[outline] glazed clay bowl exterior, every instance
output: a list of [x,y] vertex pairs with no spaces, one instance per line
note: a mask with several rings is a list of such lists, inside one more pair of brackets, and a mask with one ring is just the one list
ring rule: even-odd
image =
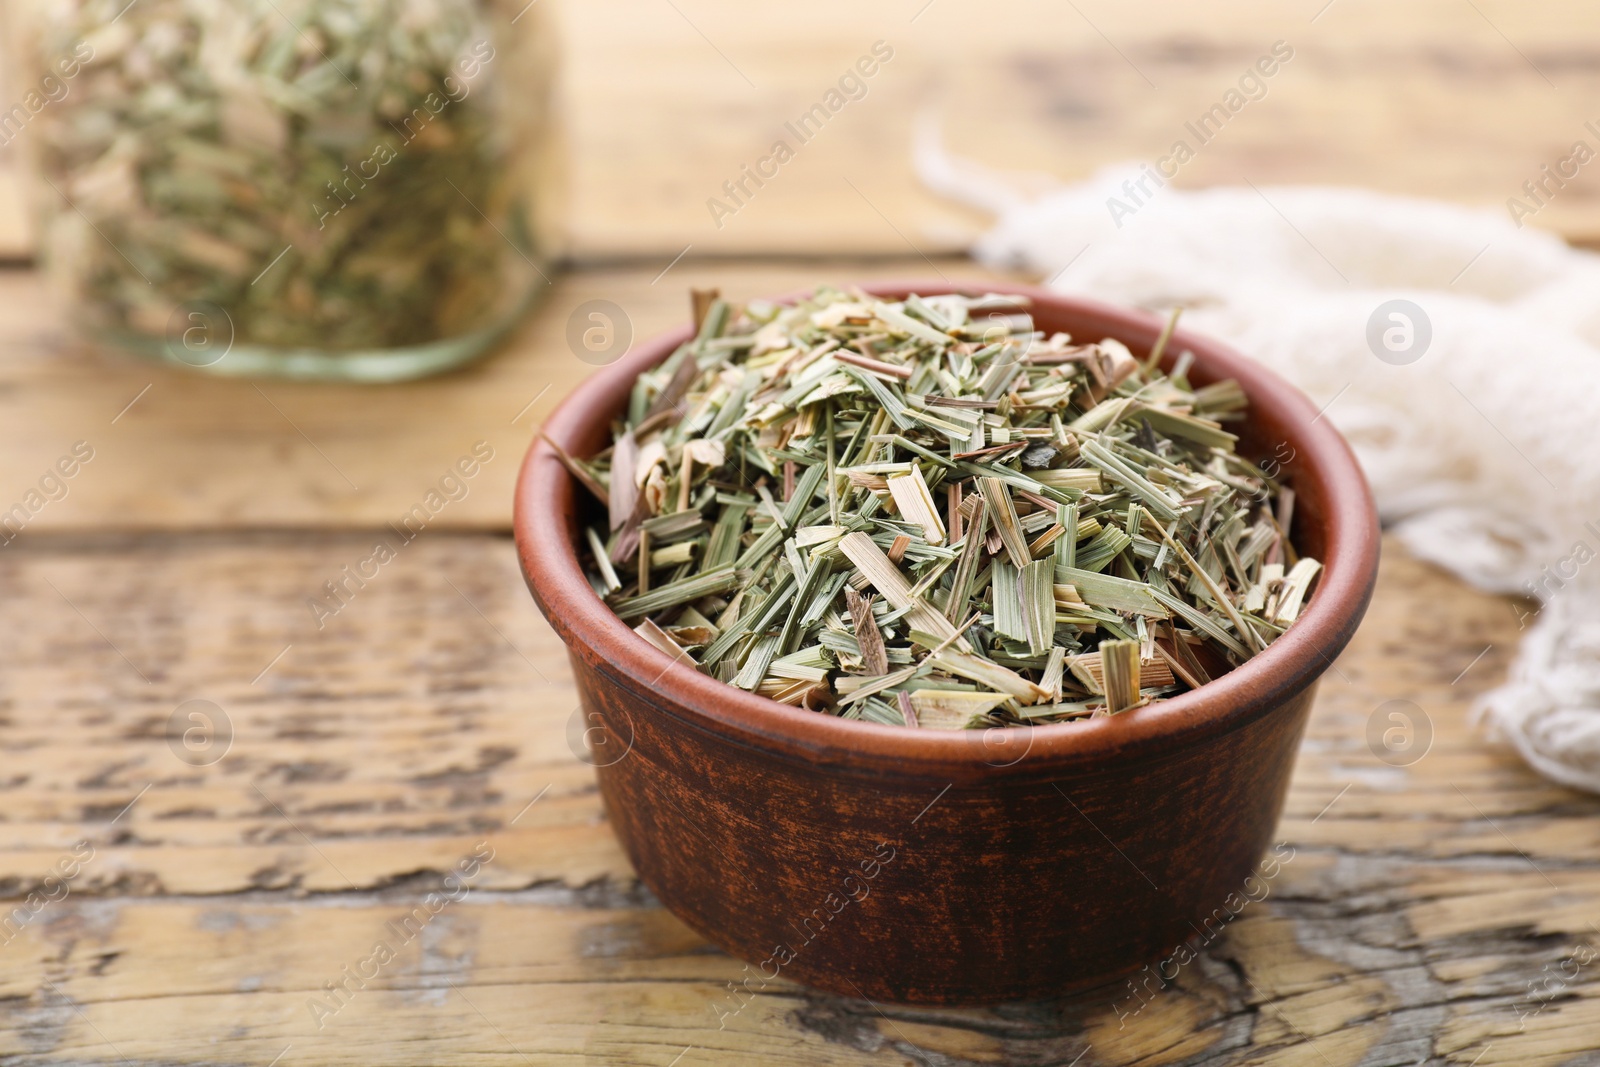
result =
[[[972,1004],[1047,997],[1108,982],[1157,961],[1237,909],[1272,838],[1318,679],[1351,638],[1371,596],[1380,538],[1369,490],[1349,448],[1306,398],[1274,375],[1215,341],[1179,330],[1165,352],[1192,351],[1194,384],[1237,378],[1252,403],[1239,447],[1249,457],[1277,457],[1296,493],[1295,538],[1301,549],[1326,563],[1313,599],[1289,631],[1256,658],[1198,690],[1115,717],[1008,730],[939,732],[850,721],[776,704],[677,664],[639,637],[594,595],[579,566],[580,521],[599,512],[543,440],[529,452],[516,489],[514,528],[523,572],[540,608],[569,648],[609,819],[641,879],[671,911],[708,940],[748,964],[734,988],[708,1001],[709,1023],[722,1023],[770,982],[793,980],[833,992],[901,1003]],[[642,345],[580,386],[549,419],[544,432],[575,456],[599,452],[638,372],[659,363],[690,335],[687,327]],[[995,285],[977,289],[1027,294],[1040,329],[1090,341],[1113,336],[1144,358],[1162,327],[1153,315],[1021,287]],[[936,284],[864,286],[888,298],[951,290]]]

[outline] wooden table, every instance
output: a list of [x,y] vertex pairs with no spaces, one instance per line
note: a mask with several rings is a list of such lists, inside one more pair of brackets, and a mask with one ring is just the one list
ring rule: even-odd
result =
[[[654,286],[651,270],[584,271],[564,277],[514,343],[480,367],[429,384],[374,390],[225,382],[98,356],[59,344],[31,272],[0,273],[0,404],[6,493],[16,497],[77,440],[90,442],[95,456],[0,554],[5,649],[0,886],[9,905],[39,911],[0,948],[0,1058],[9,1063],[383,1063],[845,1063],[1310,1064],[1575,1064],[1600,1034],[1595,964],[1600,878],[1596,799],[1546,784],[1468,724],[1472,695],[1500,677],[1519,634],[1515,604],[1470,590],[1390,546],[1368,623],[1323,684],[1280,833],[1294,860],[1178,980],[1135,1013],[1126,989],[991,1010],[902,1009],[775,987],[719,1030],[711,1004],[741,967],[692,934],[640,888],[607,828],[590,767],[575,758],[570,726],[576,702],[563,650],[524,592],[507,532],[508,486],[532,427],[587,368],[564,349],[564,317],[584,299],[614,298],[643,333],[681,319],[686,285],[719,282],[733,295],[778,291],[825,279],[903,275],[922,263],[680,266]],[[308,603],[479,440],[494,454],[458,500],[320,627]],[[491,853],[463,898],[442,908],[389,966],[332,1014],[311,1008],[394,922],[442,891],[462,859]],[[1431,746],[1408,767],[1380,762],[1366,739],[1398,700],[1413,701],[1432,728]],[[936,266],[954,280],[980,272],[952,259]],[[193,744],[168,741],[175,715]]]
[[[1600,6],[1581,0],[1217,0],[1211,2],[1084,0],[811,0],[802,8],[728,0],[543,0],[534,11],[554,10],[572,170],[565,223],[571,250],[589,260],[648,259],[658,270],[689,244],[693,255],[895,255],[964,249],[986,217],[925,189],[912,166],[912,130],[931,118],[954,153],[1040,180],[1080,180],[1106,164],[1159,158],[1278,41],[1294,54],[1178,175],[1174,184],[1192,187],[1238,181],[1345,183],[1507,210],[1507,201],[1570,154],[1575,140],[1600,150],[1600,137],[1588,128],[1600,84]],[[1600,185],[1589,166],[1552,195],[1527,222],[1584,242],[1600,241]],[[894,51],[860,96],[803,145],[784,128],[814,105],[878,41]],[[706,203],[783,138],[790,140],[795,158],[717,227]],[[0,153],[0,257],[23,255],[31,244],[13,170],[27,132]]]
[[[969,1010],[896,1009],[775,984],[719,1030],[713,1005],[741,970],[654,903],[620,855],[572,728],[576,701],[563,650],[524,592],[509,537],[510,483],[534,428],[589,367],[566,348],[567,316],[586,299],[616,301],[639,337],[683,321],[692,284],[750,297],[838,279],[990,276],[949,254],[984,223],[917,188],[907,160],[907,130],[933,84],[943,84],[947,131],[966,153],[1071,177],[1109,160],[1150,155],[1276,38],[1294,41],[1299,59],[1185,180],[1350,180],[1498,205],[1578,135],[1600,64],[1587,48],[1600,14],[1571,0],[1512,7],[1487,0],[1234,2],[1215,6],[909,2],[885,8],[828,0],[791,19],[722,0],[639,6],[601,0],[562,8],[573,176],[567,243],[577,261],[511,343],[482,365],[436,381],[376,390],[214,380],[86,352],[67,339],[36,274],[23,267],[0,271],[0,513],[22,500],[75,444],[93,455],[0,551],[0,899],[27,919],[0,928],[0,1062],[8,1064],[825,1064],[1592,1065],[1600,1036],[1600,800],[1548,784],[1471,726],[1472,698],[1502,677],[1519,636],[1518,605],[1471,590],[1390,545],[1368,623],[1323,683],[1279,835],[1294,859],[1198,959],[1147,1001],[1115,987],[1061,1002]],[[878,38],[898,51],[866,99],[721,231],[703,201]],[[330,617],[310,606],[475,445],[494,455],[413,541]],[[1538,218],[1577,238],[1600,233],[1595,199],[1577,183]],[[348,979],[379,939],[420,906],[429,918],[371,981]],[[1384,762],[1371,742],[1399,709],[1418,727],[1405,760]],[[0,255],[27,255],[16,214],[0,172]],[[450,876],[476,857],[470,892]]]

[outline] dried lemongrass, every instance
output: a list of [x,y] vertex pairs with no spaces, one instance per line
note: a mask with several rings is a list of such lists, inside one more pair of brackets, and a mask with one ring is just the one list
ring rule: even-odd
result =
[[871,611],[871,602],[863,598],[854,590],[847,587],[845,591],[851,618],[855,625],[854,634],[859,647],[862,664],[868,674],[881,675],[888,672],[888,662],[882,637]]
[[[1106,695],[1104,659],[1101,651],[1071,657],[1069,668],[1090,693]],[[1155,651],[1155,658],[1145,658],[1140,649],[1139,656],[1139,679],[1142,687],[1160,689],[1173,685],[1174,676],[1168,661],[1160,656],[1160,651],[1158,647]],[[1136,646],[1139,642],[1130,642]]]
[[699,298],[696,336],[636,383],[610,448],[589,462],[563,458],[603,503],[586,531],[595,591],[654,644],[722,680],[783,703],[888,726],[941,729],[1065,722],[1126,711],[1202,685],[1265,647],[1301,615],[1321,567],[1286,540],[1291,494],[1234,451],[1238,437],[1223,425],[1245,410],[1245,396],[1232,382],[1191,389],[1184,358],[1166,375],[1109,338],[1086,344],[1037,332],[1021,297],[940,295],[889,302],[853,292],[822,290],[793,306]]
[[1099,648],[1108,713],[1114,713],[1126,710],[1140,703],[1141,671],[1138,642],[1127,640],[1103,641]]
[[1022,532],[1008,486],[999,477],[983,477],[979,479],[985,503],[1002,542],[1014,566],[1020,568],[1026,566],[1032,559],[1026,540]]
[[675,638],[652,620],[647,618],[634,628],[637,633],[652,645],[675,659],[691,665],[695,663],[693,657],[679,644]]
[[945,543],[946,530],[919,466],[914,462],[909,473],[892,475],[887,478],[887,486],[902,515],[908,520],[921,526],[925,542],[939,546]]
[[1284,624],[1292,623],[1297,617],[1305,594],[1314,578],[1321,571],[1321,564],[1313,559],[1303,558],[1282,578],[1282,584],[1276,596],[1273,609],[1268,616],[1271,621]]
[[932,728],[961,729],[981,724],[985,716],[1009,699],[1005,694],[931,689],[919,689],[910,693],[909,700],[919,725]]
[[[175,321],[228,330],[236,345],[349,353],[464,337],[497,324],[520,303],[533,275],[517,151],[541,105],[536,94],[516,92],[534,68],[516,66],[503,17],[491,5],[423,0],[277,0],[217,3],[212,0],[53,0],[42,2],[14,5],[33,14],[39,53],[53,58],[90,44],[92,56],[29,131],[49,196],[40,236],[41,254],[80,300],[85,326],[138,345],[170,343]],[[177,315],[197,301],[227,314],[203,319]]]
[[919,625],[923,631],[941,639],[955,634],[952,624],[923,601],[912,597],[910,585],[898,568],[866,534],[856,531],[841,539],[838,547],[892,606],[908,613],[908,621]]

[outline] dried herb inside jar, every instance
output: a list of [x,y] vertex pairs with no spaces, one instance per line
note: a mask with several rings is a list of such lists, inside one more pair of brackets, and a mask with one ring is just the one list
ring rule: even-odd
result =
[[587,461],[561,456],[596,499],[601,519],[585,531],[595,593],[657,647],[734,686],[819,712],[887,724],[939,729],[1055,722],[1120,713],[1204,684],[1264,649],[1296,620],[1321,568],[1290,544],[1294,494],[1240,455],[1230,426],[1248,415],[1238,383],[1189,384],[1187,355],[1161,374],[1158,350],[1143,364],[1115,339],[1043,335],[1019,296],[937,294],[887,302],[859,292],[823,289],[795,305],[709,303],[695,338],[637,381],[610,448]]
[[518,237],[496,85],[498,60],[490,26],[474,0],[90,0],[65,0],[45,6],[38,52],[82,57],[63,98],[42,110],[29,134],[46,186],[45,254],[100,330],[161,338],[176,306],[204,300],[227,310],[239,343],[340,351],[410,345],[477,331],[507,306],[507,271],[523,269],[505,240]]

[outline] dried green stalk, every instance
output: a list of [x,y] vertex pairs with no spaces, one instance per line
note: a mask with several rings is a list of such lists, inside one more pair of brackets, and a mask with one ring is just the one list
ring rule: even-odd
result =
[[870,600],[862,598],[852,589],[846,588],[847,603],[854,626],[854,632],[864,666],[868,674],[881,675],[889,671],[886,651],[881,634],[872,615]]
[[1112,640],[1102,642],[1099,648],[1108,713],[1117,713],[1135,706],[1140,702],[1140,692],[1141,674],[1138,642],[1130,640]]
[[1244,417],[1245,397],[1232,382],[1193,390],[1181,372],[1166,376],[1112,339],[1083,344],[1034,331],[1025,303],[1012,295],[934,295],[894,302],[825,288],[793,307],[708,300],[697,336],[637,382],[611,449],[575,469],[605,491],[587,531],[597,593],[665,652],[675,648],[712,676],[786,703],[869,722],[932,729],[1063,722],[1128,710],[1204,683],[1265,647],[1299,617],[1321,567],[1297,554],[1283,534],[1292,496],[1235,451],[1237,436],[1222,424]]

